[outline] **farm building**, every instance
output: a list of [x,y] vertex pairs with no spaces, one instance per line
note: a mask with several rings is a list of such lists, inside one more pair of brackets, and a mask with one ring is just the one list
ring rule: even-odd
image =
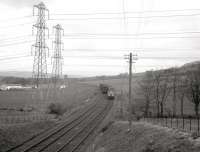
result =
[[30,89],[33,87],[29,86],[23,86],[19,84],[4,84],[0,86],[0,90],[2,91],[15,90],[21,90]]

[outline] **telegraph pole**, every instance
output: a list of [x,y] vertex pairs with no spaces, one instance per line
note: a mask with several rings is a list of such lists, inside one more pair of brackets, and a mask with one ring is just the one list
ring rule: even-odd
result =
[[131,131],[132,121],[132,116],[131,118],[132,114],[132,53],[130,53],[129,56],[129,128]]
[[[34,51],[32,51],[32,55],[34,56],[34,60],[32,76],[33,80],[33,84],[38,88],[40,87],[40,83],[45,81],[47,77],[47,60],[48,50],[49,50],[46,44],[46,30],[48,30],[48,28],[46,26],[46,15],[49,19],[49,12],[45,5],[42,2],[37,5],[34,5],[33,10],[33,16],[35,16],[35,9],[37,9],[37,13],[36,16],[38,16],[37,21],[37,23],[32,27],[37,29],[36,41],[34,45],[32,45],[32,50],[34,47]],[[48,12],[48,16],[44,13]]]
[[131,53],[124,59],[128,59],[129,67],[129,95],[128,93],[129,101],[129,105],[128,109],[129,113],[128,119],[129,123],[129,131],[131,131],[132,121],[132,112],[135,112],[135,110],[131,108],[135,108],[132,106],[132,63],[136,63],[132,61],[135,60],[137,60],[137,55],[134,55]]

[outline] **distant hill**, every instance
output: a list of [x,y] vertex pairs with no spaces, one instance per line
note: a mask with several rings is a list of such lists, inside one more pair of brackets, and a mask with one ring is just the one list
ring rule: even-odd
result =
[[[0,71],[0,80],[2,76],[3,77],[16,77],[31,78],[32,76],[32,72],[28,71]],[[80,78],[87,80],[91,80],[108,79],[114,79],[112,78],[117,79],[124,78],[128,77],[128,74],[127,73],[123,73],[118,75],[112,76],[98,76],[90,77],[86,77],[75,75],[68,75],[69,78],[78,78],[82,79]],[[177,68],[179,72],[190,71],[188,70],[196,69],[199,65],[200,67],[200,61],[197,61],[193,62],[187,63],[182,66],[178,67],[175,68]],[[142,73],[135,73],[134,72],[133,77],[140,77],[144,75],[143,71]],[[164,69],[164,71],[166,70],[167,71],[168,69],[170,74],[170,68],[166,69]]]
[[19,77],[28,78],[32,77],[32,72],[24,71],[0,71],[0,77]]
[[188,63],[187,63],[182,66],[183,67],[187,67],[185,68],[193,66],[200,65],[200,61],[196,61]]

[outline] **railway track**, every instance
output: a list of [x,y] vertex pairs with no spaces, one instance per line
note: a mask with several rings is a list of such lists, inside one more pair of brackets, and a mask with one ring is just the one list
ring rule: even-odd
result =
[[108,102],[104,101],[102,102],[97,102],[84,110],[77,115],[72,117],[67,121],[59,125],[52,129],[50,129],[40,134],[34,138],[30,139],[19,145],[10,149],[6,152],[65,152],[63,151],[72,152],[76,151],[80,148],[84,141],[86,141],[89,136],[98,126],[112,106],[112,102]]

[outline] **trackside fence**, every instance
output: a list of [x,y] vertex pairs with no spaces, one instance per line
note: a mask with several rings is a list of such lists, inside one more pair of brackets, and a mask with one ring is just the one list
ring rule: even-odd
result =
[[1,116],[0,119],[0,124],[9,124],[22,123],[26,123],[36,121],[44,121],[51,120],[55,117],[52,115],[46,115],[36,114],[32,114],[34,115],[24,116]]
[[198,118],[187,118],[181,117],[183,118],[169,117],[146,117],[141,119],[143,119],[143,121],[157,125],[158,125],[171,128],[177,129],[188,132],[197,133],[199,136],[200,134],[200,120],[199,116]]

